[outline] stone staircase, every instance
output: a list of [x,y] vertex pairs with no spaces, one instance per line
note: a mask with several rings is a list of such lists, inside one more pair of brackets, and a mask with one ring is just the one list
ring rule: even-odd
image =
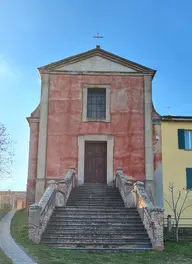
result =
[[136,208],[126,208],[119,192],[117,188],[110,187],[106,185],[96,184],[85,184],[78,187],[73,188],[67,203],[67,207],[56,207],[53,213],[45,231],[42,237],[41,243],[71,250],[109,251],[128,250],[151,250],[152,248],[151,242],[141,220]]

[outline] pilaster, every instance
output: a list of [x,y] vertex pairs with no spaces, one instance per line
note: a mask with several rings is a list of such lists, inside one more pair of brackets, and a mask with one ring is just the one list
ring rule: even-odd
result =
[[146,189],[148,193],[152,196],[154,201],[155,194],[154,187],[154,181],[153,156],[153,152],[152,133],[152,76],[148,75],[144,76],[144,102],[145,122],[145,164],[146,184]]
[[47,138],[48,118],[48,110],[49,90],[49,78],[50,78],[49,74],[43,74],[41,77],[41,83],[42,81],[41,88],[41,92],[40,113],[39,134],[38,150],[37,171],[36,192],[35,201],[38,202],[43,194],[44,193],[45,183],[46,163],[46,158],[47,142]]

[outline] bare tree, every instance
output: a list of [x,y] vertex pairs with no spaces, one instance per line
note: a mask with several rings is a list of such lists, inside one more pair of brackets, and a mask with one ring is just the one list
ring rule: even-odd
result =
[[169,190],[171,194],[171,202],[169,202],[166,198],[165,200],[167,204],[168,204],[172,211],[174,216],[175,224],[176,228],[175,233],[177,243],[179,240],[179,224],[181,217],[182,214],[187,208],[192,207],[192,204],[188,205],[186,205],[187,200],[192,189],[187,189],[189,190],[183,189],[184,192],[185,190],[185,194],[182,200],[182,191],[180,190],[179,189],[176,196],[175,193],[175,188],[174,183],[170,183],[169,186]]
[[0,122],[0,180],[4,179],[5,178],[11,177],[11,166],[13,162],[14,152],[13,147],[13,143],[9,135],[5,126]]

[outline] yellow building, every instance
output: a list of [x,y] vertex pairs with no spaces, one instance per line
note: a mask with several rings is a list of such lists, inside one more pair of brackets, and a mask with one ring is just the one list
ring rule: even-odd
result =
[[[174,188],[175,203],[176,201],[180,190],[181,192],[181,196],[180,201],[178,204],[178,209],[180,209],[187,190],[192,188],[192,117],[176,116],[162,116],[162,159],[163,179],[164,203],[165,213],[165,217],[170,214],[173,219],[173,213],[170,208],[170,207],[166,201],[167,200],[172,207],[172,202],[171,193],[169,190],[169,184],[173,182]],[[192,207],[189,206],[192,205],[192,191],[191,191],[184,207],[188,206],[188,208],[182,213],[181,217],[189,219],[182,219],[180,223],[181,225],[185,224],[192,223]]]

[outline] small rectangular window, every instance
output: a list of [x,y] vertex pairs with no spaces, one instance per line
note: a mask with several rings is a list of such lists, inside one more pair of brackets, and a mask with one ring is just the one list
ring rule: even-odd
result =
[[102,120],[106,119],[106,89],[104,88],[88,88],[87,97],[87,118],[93,119],[97,119]]
[[185,142],[185,149],[192,149],[192,131],[186,131],[184,132]]

